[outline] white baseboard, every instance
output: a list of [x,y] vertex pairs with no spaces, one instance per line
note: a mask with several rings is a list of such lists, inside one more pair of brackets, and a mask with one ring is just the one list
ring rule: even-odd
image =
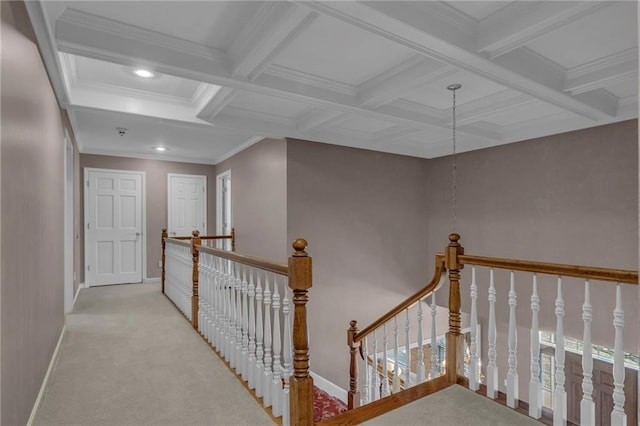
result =
[[156,277],[152,278],[145,278],[143,281],[143,283],[157,283],[161,282],[161,278],[159,277]]
[[31,426],[33,423],[38,410],[42,401],[47,384],[51,373],[56,363],[61,345],[66,331],[66,325],[64,325],[54,351],[44,378],[35,402],[32,409],[30,416],[27,423],[27,426]]
[[86,288],[85,284],[84,283],[80,283],[78,286],[78,288],[75,294],[72,306],[72,308],[74,307],[79,294],[80,290]]
[[348,392],[344,389],[333,383],[321,376],[313,372],[309,372],[314,381],[314,385],[326,392],[330,395],[334,397],[339,399],[344,402],[347,402],[347,398]]

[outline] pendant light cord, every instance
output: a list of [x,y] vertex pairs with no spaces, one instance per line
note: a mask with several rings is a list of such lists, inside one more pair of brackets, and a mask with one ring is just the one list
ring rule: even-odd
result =
[[453,118],[452,123],[452,136],[453,138],[452,143],[453,147],[452,160],[452,192],[451,196],[452,202],[452,213],[453,221],[452,232],[455,234],[457,222],[457,176],[456,153],[456,91],[462,86],[459,84],[452,84],[447,87],[447,89],[452,91],[453,96],[452,109],[452,114]]

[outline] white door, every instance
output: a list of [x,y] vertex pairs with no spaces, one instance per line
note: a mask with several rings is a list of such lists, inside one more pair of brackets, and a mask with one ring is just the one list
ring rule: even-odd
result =
[[137,283],[142,281],[142,236],[143,228],[142,223],[143,173],[111,170],[85,169],[85,183],[88,196],[85,197],[85,280],[87,285],[101,285],[127,283]]
[[183,175],[175,174],[168,174],[168,232],[169,236],[190,236],[193,230],[199,230],[201,235],[206,235],[206,176]]
[[[232,228],[232,212],[231,189],[231,171],[229,170],[217,176],[217,235],[230,235]],[[218,248],[222,248],[227,250],[231,250],[231,240],[219,240]]]

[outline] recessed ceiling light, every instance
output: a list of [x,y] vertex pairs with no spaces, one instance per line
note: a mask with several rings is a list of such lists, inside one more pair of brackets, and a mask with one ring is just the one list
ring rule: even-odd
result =
[[154,74],[150,71],[143,69],[138,69],[134,70],[134,72],[137,76],[145,78],[149,78],[154,76]]
[[166,150],[166,148],[162,146],[156,146],[158,147],[154,147],[154,150],[161,152],[167,151]]

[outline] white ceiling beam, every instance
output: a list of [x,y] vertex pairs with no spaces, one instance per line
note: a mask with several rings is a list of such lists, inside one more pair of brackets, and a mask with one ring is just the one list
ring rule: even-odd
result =
[[197,114],[198,118],[203,120],[210,121],[216,117],[223,109],[229,105],[237,95],[237,90],[227,87],[222,87],[209,101],[200,108]]
[[56,23],[56,37],[58,49],[64,52],[117,63],[130,66],[146,65],[154,68],[155,71],[211,83],[215,82],[200,77],[209,73],[230,77],[231,62],[224,52],[173,37],[150,31],[109,19],[67,8]]
[[400,97],[404,94],[414,89],[454,72],[452,67],[429,58],[425,58],[420,55],[416,55],[408,60],[386,71],[364,83],[358,87],[358,101],[360,106],[374,108],[383,105]]
[[[548,86],[503,64],[495,62],[478,53],[475,49],[474,37],[462,37],[444,38],[445,31],[441,31],[442,23],[436,26],[431,15],[426,20],[424,14],[416,14],[409,8],[398,8],[391,2],[331,2],[305,1],[300,4],[327,15],[341,20],[377,35],[385,38],[425,56],[474,73],[507,87],[519,91],[577,114],[596,120],[601,120],[609,117],[608,113],[594,106],[572,97],[562,92],[561,88]],[[426,2],[416,2],[422,4]]]
[[28,1],[24,3],[35,33],[40,49],[41,54],[49,77],[57,99],[62,108],[66,108],[70,102],[70,97],[66,87],[55,39],[54,30],[50,25],[47,19],[47,14],[44,9],[46,2],[36,1]]
[[[438,117],[432,117],[405,110],[385,111],[381,109],[369,109],[358,106],[356,95],[330,90],[311,84],[302,84],[298,81],[268,73],[261,74],[253,81],[231,76],[231,62],[224,53],[178,39],[81,12],[66,10],[57,24],[58,43],[60,51],[131,66],[143,64],[151,66],[155,71],[194,80],[304,103],[379,120],[410,124],[429,130],[438,130],[442,128],[442,120]],[[482,133],[473,136],[482,137]]]
[[587,1],[555,1],[539,2],[514,2],[486,18],[479,23],[477,42],[477,51],[486,54],[492,59],[526,45],[537,38],[583,17],[598,10],[607,5],[607,2]]
[[240,34],[234,41],[229,50],[229,55],[233,63],[232,76],[254,80],[293,39],[313,22],[319,15],[306,9],[301,8],[292,3],[280,2],[264,2]]
[[564,91],[569,92],[574,95],[587,92],[633,78],[637,78],[638,72],[638,54],[637,49],[633,48],[591,62],[568,70],[564,87]]

